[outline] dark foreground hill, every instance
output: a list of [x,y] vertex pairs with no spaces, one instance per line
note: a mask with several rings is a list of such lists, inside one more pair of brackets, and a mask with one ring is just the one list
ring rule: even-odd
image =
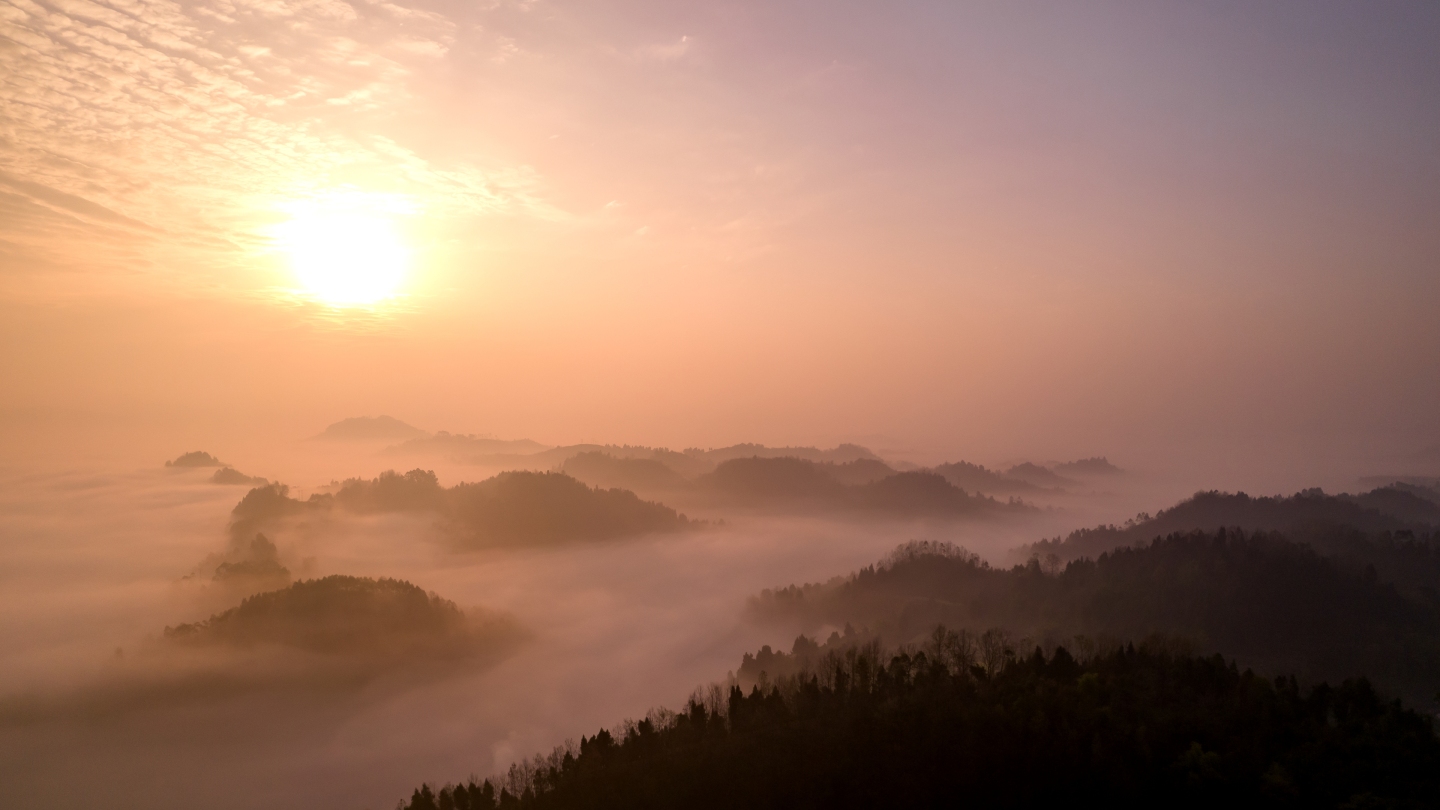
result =
[[414,791],[405,810],[625,808],[1024,808],[1088,806],[1119,807],[1433,807],[1440,796],[1440,747],[1429,719],[1381,699],[1363,679],[1304,690],[1291,678],[1265,679],[1219,659],[1177,656],[1133,645],[1079,661],[1064,649],[1007,656],[991,670],[980,666],[942,631],[928,651],[884,656],[872,649],[829,657],[817,670],[745,693],[737,686],[710,699],[692,699],[682,713],[657,712],[616,736],[607,731],[512,768],[505,778]]
[[750,603],[753,616],[807,629],[852,624],[893,640],[908,641],[923,637],[938,624],[973,630],[997,626],[1028,637],[1139,640],[1154,635],[1186,640],[1194,649],[1220,652],[1269,674],[1295,674],[1310,682],[1368,675],[1385,688],[1427,707],[1440,685],[1440,601],[1422,597],[1411,598],[1376,577],[1373,568],[1356,568],[1275,534],[1212,533],[1175,534],[1139,548],[1122,549],[1046,572],[1037,561],[1007,569],[994,567],[949,544],[916,543],[844,580],[766,591]]
[[304,501],[291,498],[283,484],[252,489],[233,510],[230,528],[233,544],[246,544],[254,534],[284,520],[338,510],[355,514],[412,513],[434,514],[438,522],[460,545],[474,547],[620,538],[655,532],[674,532],[697,525],[664,504],[644,501],[628,490],[592,488],[562,473],[506,472],[477,483],[462,483],[450,488],[441,487],[433,472],[416,469],[402,475],[389,470],[372,480],[354,479],[344,482],[334,494],[314,495]]

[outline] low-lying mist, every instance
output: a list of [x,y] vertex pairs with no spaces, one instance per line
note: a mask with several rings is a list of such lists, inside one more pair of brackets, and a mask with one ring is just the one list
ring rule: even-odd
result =
[[[322,520],[283,522],[264,533],[291,582],[338,575],[405,581],[471,612],[512,617],[525,636],[502,653],[443,669],[389,670],[376,677],[275,677],[280,661],[226,651],[236,666],[198,665],[187,655],[159,656],[166,630],[232,609],[249,593],[282,584],[215,578],[231,542],[232,511],[248,489],[212,483],[214,468],[159,468],[11,476],[4,486],[3,517],[6,528],[0,618],[9,642],[0,656],[1,684],[10,715],[0,722],[6,790],[20,806],[80,805],[93,799],[96,784],[128,806],[388,807],[417,782],[495,770],[584,731],[684,698],[694,686],[724,676],[748,649],[789,642],[788,633],[744,622],[745,599],[766,586],[827,577],[871,561],[899,543],[920,536],[959,542],[996,554],[1045,534],[1057,516],[1041,512],[983,524],[938,520],[874,520],[859,526],[821,516],[741,516],[696,530],[533,547],[457,548],[432,513],[330,513]],[[229,681],[196,680],[196,669]]]
[[[391,807],[415,786],[504,770],[513,761],[661,705],[678,706],[695,686],[725,678],[748,651],[790,648],[796,633],[843,629],[809,620],[756,621],[746,604],[765,589],[828,580],[874,563],[913,539],[957,544],[1002,567],[1034,554],[1036,541],[1166,508],[1196,489],[1187,473],[1117,472],[1096,460],[1051,465],[950,463],[926,469],[880,459],[853,445],[824,451],[751,445],[687,453],[597,445],[557,448],[526,441],[413,436],[396,444],[393,424],[385,437],[360,446],[345,437],[307,440],[284,451],[171,455],[172,464],[93,464],[68,470],[52,456],[45,472],[11,467],[0,489],[0,631],[0,779],[16,806],[80,806],[94,802],[98,784],[110,804],[151,807]],[[433,632],[429,642],[373,656],[379,624],[334,630],[359,633],[355,656],[299,637],[309,625],[256,619],[262,609],[314,618],[338,607],[298,607],[329,582],[384,589],[437,606],[393,638]],[[577,520],[535,524],[558,503],[576,504]],[[448,635],[457,614],[481,635]],[[453,455],[456,446],[492,451],[482,458]],[[592,529],[617,514],[644,517]]]

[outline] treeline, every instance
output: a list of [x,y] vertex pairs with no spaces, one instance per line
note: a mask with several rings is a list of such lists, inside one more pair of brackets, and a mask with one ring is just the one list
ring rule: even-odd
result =
[[1120,547],[1147,543],[1153,538],[1171,533],[1214,529],[1221,526],[1283,532],[1298,542],[1306,542],[1338,550],[1358,535],[1377,536],[1385,532],[1404,539],[1433,533],[1440,525],[1440,491],[1398,483],[1361,494],[1329,495],[1316,488],[1286,497],[1253,497],[1245,493],[1199,492],[1192,497],[1154,515],[1144,513],[1120,526],[1110,525],[1077,530],[1062,539],[1045,540],[1030,546],[1030,553],[1043,558],[1054,553],[1061,561],[1096,556]]
[[358,514],[409,512],[436,514],[438,521],[462,546],[550,543],[572,540],[612,539],[654,532],[674,532],[697,525],[665,504],[646,501],[626,490],[592,488],[562,473],[506,472],[477,483],[462,483],[449,488],[442,487],[433,472],[417,469],[404,474],[388,471],[371,480],[354,479],[344,482],[335,493],[316,494],[303,501],[290,497],[288,487],[278,484],[252,489],[232,511],[230,530],[233,544],[247,544],[256,533],[286,519],[322,514],[336,509]]
[[503,777],[441,788],[420,787],[401,810],[530,810],[580,808],[912,808],[965,805],[1008,808],[1098,804],[1114,807],[1258,805],[1277,807],[1432,807],[1440,796],[1440,744],[1429,719],[1381,698],[1364,679],[1304,689],[1292,678],[1266,679],[1217,657],[1195,657],[1132,644],[1086,658],[1059,647],[1051,651],[1006,649],[987,665],[962,635],[939,629],[923,649],[881,654],[874,645],[824,657],[814,669],[743,691],[739,686],[697,693],[679,714],[663,711],[516,765]]
[[1253,497],[1243,493],[1202,492],[1153,516],[1143,513],[1122,526],[1104,526],[1074,531],[1068,537],[1038,542],[1024,551],[1049,567],[1125,547],[1148,544],[1155,536],[1232,526],[1251,531],[1279,532],[1294,543],[1302,544],[1353,569],[1374,568],[1378,578],[1427,603],[1440,597],[1440,491],[1398,482],[1360,494],[1329,495],[1316,488],[1287,497]]
[[1217,651],[1268,673],[1293,673],[1307,680],[1334,680],[1362,674],[1426,707],[1440,684],[1440,601],[1422,592],[1409,593],[1380,578],[1374,567],[1325,556],[1274,533],[1223,530],[1170,535],[1138,548],[1127,548],[1049,568],[1037,560],[1009,568],[993,567],[976,556],[948,544],[918,543],[901,548],[886,561],[830,583],[766,590],[749,603],[752,616],[807,628],[850,623],[890,639],[913,641],[938,624],[971,629],[999,626],[1032,638],[1142,639],[1153,634],[1188,639],[1198,650]]

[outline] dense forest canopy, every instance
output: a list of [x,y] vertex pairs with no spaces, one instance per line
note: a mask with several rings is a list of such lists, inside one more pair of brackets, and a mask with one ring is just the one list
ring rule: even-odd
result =
[[503,778],[416,789],[402,810],[490,810],[494,808],[914,808],[965,805],[1014,808],[1089,805],[1124,807],[1432,807],[1440,792],[1440,746],[1429,719],[1382,699],[1363,679],[1305,689],[1292,678],[1266,679],[1217,657],[1194,657],[1133,645],[1078,658],[1062,646],[1050,652],[1009,648],[987,666],[959,634],[941,629],[923,649],[882,655],[874,645],[824,657],[813,669],[744,691],[738,686],[699,692],[680,713],[662,711],[514,766]]
[[1087,637],[1138,640],[1154,634],[1187,639],[1199,650],[1220,652],[1266,672],[1295,674],[1314,681],[1367,674],[1384,687],[1428,708],[1440,682],[1440,603],[1431,596],[1410,596],[1378,577],[1373,566],[1360,567],[1319,553],[1276,534],[1231,532],[1174,534],[1138,548],[1123,548],[1099,557],[1046,566],[1037,560],[1008,569],[992,567],[974,555],[946,544],[914,544],[844,580],[764,591],[750,603],[754,617],[812,628],[851,623],[893,640],[906,641],[920,638],[938,623],[969,629],[997,626],[1035,638]]

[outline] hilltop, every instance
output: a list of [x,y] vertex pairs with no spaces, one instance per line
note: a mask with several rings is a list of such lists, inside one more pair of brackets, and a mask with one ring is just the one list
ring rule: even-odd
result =
[[330,656],[370,659],[463,658],[516,634],[518,630],[509,620],[472,621],[456,604],[402,580],[331,576],[320,579],[302,580],[284,588],[248,597],[240,605],[199,622],[165,628],[165,642],[190,648],[221,647],[237,650],[277,647]]
[[184,453],[175,459],[164,462],[166,467],[221,467],[225,466],[219,459],[207,452],[201,451],[192,451]]
[[390,441],[408,439],[430,435],[425,431],[414,427],[390,416],[381,415],[376,417],[354,417],[345,419],[327,426],[324,431],[312,438],[319,440],[336,441]]

